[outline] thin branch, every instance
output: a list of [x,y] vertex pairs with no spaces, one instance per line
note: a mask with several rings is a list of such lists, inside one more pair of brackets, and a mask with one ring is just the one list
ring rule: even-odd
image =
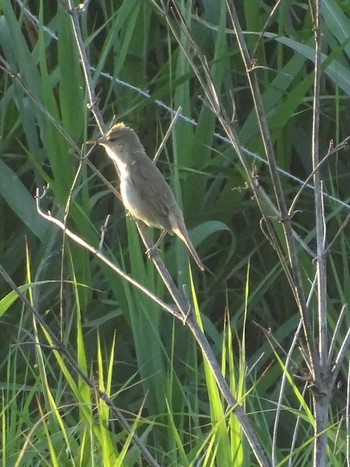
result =
[[[117,84],[128,88],[148,99],[152,98],[149,92],[120,79],[107,73],[102,71],[99,75]],[[37,28],[40,23],[38,19],[24,4],[21,0],[16,0],[24,14],[33,25]],[[297,177],[279,167],[277,167],[278,172],[284,176],[297,183],[304,186],[304,182]],[[264,158],[242,146],[241,148],[243,152],[258,161],[264,164],[268,163]],[[158,106],[164,109],[174,116],[177,112],[159,99],[152,99]],[[194,14],[193,17],[207,28],[217,31],[219,29],[214,25]],[[347,209],[350,209],[350,205],[342,200],[326,193],[325,197],[334,201]],[[333,149],[330,154],[332,154],[344,148],[350,142],[350,136],[346,138]],[[196,121],[180,113],[179,114],[179,118],[191,125],[197,126]],[[51,38],[57,41],[58,39],[55,33],[49,28],[44,25],[43,29],[49,36]],[[228,139],[222,135],[214,131],[214,136],[223,142],[230,143]],[[278,1],[273,8],[267,20],[266,24],[275,12],[280,0]],[[279,35],[272,33],[262,33],[269,38],[277,38]],[[233,33],[232,29],[226,28],[225,31],[228,35]],[[95,68],[89,64],[89,68],[90,72],[96,72]],[[306,186],[308,189],[315,190],[312,185],[307,183]],[[87,0],[84,5],[84,9],[89,0]],[[260,40],[261,34],[259,34],[258,42]],[[162,12],[158,5],[158,11]],[[83,9],[78,8],[78,12]],[[252,55],[255,56],[255,50]],[[60,0],[62,4],[64,0]]]
[[346,217],[345,219],[340,226],[338,230],[334,236],[331,241],[327,246],[325,250],[325,255],[327,255],[332,248],[336,241],[340,235],[342,233],[349,222],[350,220],[350,212]]
[[[304,189],[304,188],[308,186],[308,182],[313,178],[316,171],[319,170],[322,165],[327,161],[330,156],[336,153],[340,150],[346,147],[347,144],[350,139],[350,137],[347,137],[340,143],[334,148],[330,149],[324,157],[320,160],[306,179],[302,184],[294,198],[288,211],[289,215],[292,215],[295,209],[296,204],[300,196]],[[315,192],[315,188],[313,185],[314,190]]]
[[260,43],[263,37],[272,18],[279,7],[282,0],[277,0],[275,4],[272,8],[265,22],[265,23],[260,32],[252,54],[253,60],[255,56]]
[[344,304],[342,308],[338,318],[336,324],[332,337],[329,348],[328,353],[328,363],[327,361],[328,368],[331,368],[333,359],[334,359],[334,353],[335,349],[336,341],[338,337],[341,325],[343,321],[345,314],[346,311],[348,311],[348,304]]
[[[252,92],[256,98],[257,113],[261,120],[261,132],[263,133],[272,180],[281,213],[279,217],[282,221],[285,234],[288,254],[290,262],[290,272],[285,261],[281,261],[290,280],[291,288],[302,317],[307,350],[310,355],[308,359],[310,366],[310,373],[314,375],[314,358],[311,354],[312,348],[310,341],[312,337],[311,327],[306,312],[304,295],[296,248],[293,238],[293,231],[288,214],[283,192],[278,175],[277,166],[273,154],[272,146],[267,127],[267,123],[263,117],[263,110],[258,86],[255,78],[250,79],[251,70],[246,67],[252,87]],[[219,120],[239,158],[246,173],[248,182],[254,194],[269,231],[269,235],[273,240],[280,259],[284,259],[277,240],[268,218],[266,217],[252,178],[250,175],[250,171],[242,152],[238,137],[222,106],[215,88],[206,59],[202,55],[193,39],[176,4],[172,5],[176,12],[175,17],[182,20],[178,23],[199,59],[200,59],[205,79],[190,57],[188,48],[183,45],[177,31],[168,15],[163,1],[158,5],[156,1],[152,0],[153,5],[164,15],[168,25],[187,59],[191,65],[212,110]],[[238,19],[230,9],[229,3],[227,3],[231,17],[234,26],[239,44],[247,53],[244,57],[249,59],[251,64]]]
[[349,350],[350,344],[350,328],[349,328],[344,339],[334,363],[334,365],[332,369],[331,378],[329,384],[329,391],[333,390],[334,386],[340,370],[341,366],[343,363],[345,356],[346,352]]
[[68,10],[67,10],[70,16],[72,24],[72,28],[75,38],[79,54],[86,84],[89,102],[89,107],[93,114],[96,122],[102,135],[106,130],[106,126],[103,120],[98,104],[98,99],[94,91],[94,89],[90,71],[89,63],[81,35],[79,24],[78,16],[79,16],[78,10],[75,6],[72,0],[67,0]]
[[154,294],[141,284],[131,277],[111,261],[96,248],[92,246],[80,237],[68,229],[64,223],[52,216],[50,212],[48,213],[43,212],[40,205],[40,201],[45,193],[40,195],[37,188],[36,199],[37,212],[45,219],[51,223],[55,224],[58,228],[64,232],[66,236],[85,249],[93,254],[125,280],[130,283],[154,301],[164,309],[177,318],[182,319],[182,315],[172,307],[165,303]]
[[[167,304],[119,268],[107,258],[98,250],[90,245],[67,228],[64,223],[53,217],[50,213],[46,214],[40,209],[40,198],[37,193],[37,209],[40,215],[50,222],[54,224],[64,232],[66,236],[93,254],[124,279],[140,290],[167,311],[187,325],[195,338],[210,366],[218,386],[228,404],[228,410],[232,409],[237,417],[244,432],[261,466],[269,466],[270,464],[264,454],[259,441],[254,431],[246,414],[233,395],[226,381],[221,372],[220,367],[212,350],[205,336],[196,322],[193,318],[189,305],[177,290],[173,281],[164,264],[158,256],[152,256],[152,260],[166,285],[171,284],[169,290],[178,308]],[[152,244],[145,235],[145,226],[138,222],[139,231],[146,246],[152,247]]]
[[241,54],[250,88],[254,104],[261,135],[262,138],[276,200],[283,226],[293,283],[291,285],[302,320],[307,351],[309,355],[308,361],[310,366],[309,370],[312,375],[315,375],[317,361],[314,350],[313,335],[309,318],[307,314],[306,304],[300,267],[295,242],[293,236],[293,230],[284,195],[277,167],[276,161],[264,110],[257,77],[254,71],[254,66],[244,39],[243,32],[236,11],[233,0],[226,0],[226,2],[232,25]]
[[316,258],[318,281],[318,304],[319,314],[318,318],[319,330],[319,350],[320,366],[325,370],[327,366],[327,279],[325,247],[326,235],[323,195],[323,188],[320,170],[319,149],[320,100],[321,61],[320,1],[316,0],[314,14],[315,56],[314,88],[313,99],[312,139],[312,152],[313,178],[315,189],[314,195],[315,203],[316,236],[317,252],[317,260]]
[[[291,467],[296,466],[295,459],[293,459],[293,454],[295,450],[295,447],[298,441],[298,433],[302,418],[299,414],[296,419],[295,427],[294,427],[293,431],[293,435],[290,448],[289,450],[290,454],[289,455],[288,466]],[[305,397],[306,392],[309,387],[309,383],[305,383],[303,389],[302,394],[301,394],[304,399]],[[302,404],[300,404],[298,409],[300,414],[302,411]]]
[[170,124],[159,147],[158,148],[156,153],[152,161],[156,164],[161,153],[169,137],[180,114],[181,110],[181,106],[179,106],[179,107],[173,116]]
[[[190,56],[188,48],[183,45],[177,31],[169,17],[165,15],[167,23],[183,52],[190,64],[203,90],[211,111],[215,114],[227,135],[229,141],[235,150],[242,165],[246,173],[248,183],[256,199],[258,206],[263,217],[269,232],[269,236],[285,270],[288,278],[291,278],[280,247],[275,234],[265,210],[254,180],[247,162],[242,150],[237,133],[231,121],[227,116],[225,111],[222,107],[211,76],[207,61],[197,46],[190,33],[184,20],[179,25],[182,29],[201,63],[204,74],[204,79],[198,68],[194,63]],[[182,18],[181,13],[174,3],[174,8],[176,11],[176,17]],[[159,5],[153,0],[153,4],[161,12],[163,11]],[[163,9],[165,8],[162,2]]]
[[[152,259],[165,284],[172,296],[178,308],[177,315],[181,314],[182,321],[186,320],[187,324],[195,337],[210,365],[214,376],[219,387],[229,405],[229,408],[234,408],[235,412],[256,456],[259,460],[260,464],[267,467],[269,463],[265,456],[259,441],[250,425],[249,419],[243,410],[238,404],[233,396],[227,383],[223,376],[219,365],[211,348],[204,335],[197,324],[192,318],[188,318],[190,308],[177,289],[168,271],[157,254],[153,254]],[[98,107],[93,91],[92,82],[88,68],[89,66],[81,39],[80,32],[79,23],[77,19],[77,12],[73,9],[72,1],[68,0],[70,11],[72,18],[72,25],[81,57],[82,65],[86,79],[86,84],[90,98],[91,109],[95,111],[94,115],[98,123],[101,118],[99,125],[101,133],[104,134],[104,128],[101,117],[96,111],[95,106]],[[67,229],[64,224],[51,216],[41,213],[44,217],[57,225],[68,235],[75,241],[82,245],[81,239]],[[142,222],[136,222],[141,237],[148,250],[152,249],[152,245],[146,236],[144,226]],[[93,248],[89,247],[98,258],[102,259],[101,253]],[[122,273],[123,277],[132,283],[132,279],[119,270],[118,274]],[[151,293],[142,288],[142,289],[149,297]],[[134,285],[141,289],[140,285],[133,281]],[[117,272],[115,266],[108,261],[115,271]],[[161,301],[156,297],[158,303]]]
[[328,404],[332,389],[329,384],[330,369],[328,365],[327,306],[327,269],[325,249],[326,241],[326,232],[323,191],[323,184],[319,167],[319,150],[320,100],[321,66],[321,0],[315,0],[310,3],[313,22],[315,45],[313,107],[312,130],[312,162],[314,173],[313,178],[315,189],[314,193],[315,207],[316,246],[317,254],[316,262],[317,278],[318,334],[318,354],[319,370],[315,376],[314,383],[316,387],[313,397],[315,420],[314,465],[321,467],[326,467],[327,448]]
[[283,401],[285,389],[288,380],[286,373],[292,360],[292,355],[294,351],[298,341],[300,338],[300,333],[302,329],[302,323],[300,318],[299,320],[298,326],[294,334],[293,340],[290,346],[285,363],[286,372],[284,371],[282,376],[282,380],[280,384],[279,394],[277,404],[277,408],[274,423],[273,429],[272,446],[272,464],[273,466],[277,465],[277,443],[279,428],[279,423],[281,414],[283,407]]
[[[31,95],[29,90],[27,89],[14,70],[13,71],[1,55],[0,57],[0,61],[7,64],[4,66],[0,66],[1,70],[7,73],[19,84],[26,94],[40,110],[41,110],[66,138],[68,137],[64,130],[53,116]],[[152,99],[150,93],[116,77],[105,72],[101,72],[101,76],[123,87],[130,89],[148,99]],[[314,187],[311,183],[306,183],[301,179],[277,166],[278,173],[300,185],[304,188],[314,191]],[[268,163],[265,158],[241,145],[241,152],[255,160],[267,166]],[[328,199],[333,201],[348,210],[350,210],[350,204],[341,199],[327,193],[323,195]],[[176,115],[176,111],[157,98],[152,100],[161,108],[164,109],[172,115]],[[180,113],[177,115],[180,119],[193,126],[197,126],[199,122]],[[332,150],[331,154],[345,148],[349,144],[350,136],[343,140],[337,147]],[[232,144],[229,138],[215,131],[212,135],[221,142]],[[94,67],[90,66],[90,71],[96,71]],[[71,139],[70,143],[75,144]],[[55,36],[51,36],[56,40]]]
[[[194,334],[206,357],[211,367],[219,388],[222,392],[230,407],[237,406],[237,402],[233,396],[221,372],[220,368],[210,347],[205,337],[195,322],[188,318],[189,314],[190,306],[183,298],[177,289],[166,267],[157,254],[153,254],[152,259],[157,269],[177,306],[179,311],[176,311],[176,316],[181,318],[183,322],[186,319],[190,328]],[[87,78],[86,83],[91,104],[96,104],[92,87],[92,82],[88,69],[89,66],[81,39],[80,32],[79,23],[77,19],[77,12],[73,9],[71,0],[68,1],[71,15],[74,19],[72,25],[81,57],[82,57],[82,66],[84,70],[84,74]],[[238,411],[237,415],[240,419],[243,429],[251,440],[254,447],[258,452],[262,451],[253,431],[250,427],[248,419],[244,412],[241,413],[238,405]],[[66,228],[64,224],[51,216],[40,212],[44,217],[54,223],[64,231],[66,235],[86,248],[88,245],[77,236]],[[121,275],[127,280],[135,285],[149,296],[153,295],[139,284],[109,262],[103,259],[105,263],[112,267],[114,271]],[[145,225],[141,222],[136,222],[139,232],[147,250],[152,249],[153,244],[148,240],[145,230]],[[89,251],[93,251],[94,254],[101,259],[103,255],[97,250],[89,246]],[[263,465],[269,465],[265,461],[262,454],[260,456],[264,461]],[[161,302],[157,297],[156,299],[157,303]],[[170,311],[174,314],[173,310]]]
[[[284,389],[286,385],[287,381],[287,377],[286,372],[283,372],[276,413],[274,424],[273,436],[272,447],[272,465],[276,465],[277,459],[277,448],[278,426],[281,412],[282,408],[282,402],[284,393]],[[285,366],[287,371],[292,360],[292,355],[294,351],[300,337],[300,332],[302,328],[302,323],[300,319],[287,355]],[[308,299],[306,304],[307,308],[309,307],[311,300],[313,296],[316,285],[316,276],[313,281],[308,295]],[[292,445],[293,446],[296,440],[296,430],[294,430],[294,434],[293,438]],[[308,385],[305,385],[304,390],[305,391]],[[297,424],[300,422],[299,416]]]
[[[73,150],[73,156],[81,159],[81,149],[77,146],[75,142],[65,130],[59,122],[35,97],[25,85],[21,79],[20,75],[10,66],[2,56],[0,56],[0,62],[4,65],[0,66],[0,70],[5,72],[18,84],[25,94],[31,101],[43,114],[54,126],[58,131],[66,140],[70,146]],[[113,186],[96,168],[89,160],[86,156],[84,160],[91,169],[101,180],[109,189],[115,195],[120,198],[120,194],[118,192]]]

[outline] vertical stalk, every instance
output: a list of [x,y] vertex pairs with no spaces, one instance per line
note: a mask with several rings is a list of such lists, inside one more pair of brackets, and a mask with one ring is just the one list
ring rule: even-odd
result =
[[290,268],[290,272],[293,279],[291,286],[293,294],[301,316],[304,332],[306,351],[306,361],[312,380],[318,374],[319,370],[316,366],[318,362],[318,358],[315,354],[314,338],[306,306],[306,302],[300,265],[292,227],[291,218],[288,211],[286,201],[277,167],[276,159],[265,114],[255,68],[245,41],[243,33],[233,0],[226,0],[232,26],[246,71],[247,78],[251,92],[261,136],[264,147],[276,200],[283,228]]
[[327,325],[326,302],[327,289],[326,266],[325,237],[326,233],[323,200],[323,189],[320,169],[319,164],[320,160],[319,155],[319,127],[320,105],[321,55],[320,7],[320,0],[316,0],[314,21],[315,21],[314,31],[315,37],[315,70],[314,85],[313,108],[312,135],[312,158],[313,172],[315,207],[316,236],[317,246],[317,259],[316,257],[318,285],[317,286],[318,291],[319,331],[319,355],[321,368],[325,368],[327,363]]
[[319,136],[320,102],[321,58],[321,38],[320,21],[321,15],[320,8],[321,4],[320,0],[314,0],[313,11],[315,46],[315,63],[312,130],[312,156],[315,208],[315,216],[317,251],[316,262],[318,310],[318,342],[319,374],[316,375],[316,390],[313,395],[316,424],[315,429],[314,462],[315,466],[322,467],[326,465],[326,458],[327,436],[329,389],[326,382],[329,371],[328,365],[327,336],[327,267],[326,262],[325,239],[326,232],[323,199],[323,192],[322,179],[319,164]]

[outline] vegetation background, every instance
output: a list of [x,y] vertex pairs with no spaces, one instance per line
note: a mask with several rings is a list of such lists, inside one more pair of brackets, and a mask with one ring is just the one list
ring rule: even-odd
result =
[[[88,138],[100,136],[87,103],[86,88],[66,2],[0,1],[0,54],[10,67],[0,77],[0,264],[43,317],[84,371],[115,401],[154,458],[162,465],[258,465],[234,416],[224,418],[224,408],[196,343],[186,327],[113,272],[95,256],[63,236],[61,231],[38,214],[34,198],[37,188],[50,185],[41,206],[62,220],[70,196],[72,201],[65,220],[69,228],[97,249],[106,217],[111,215],[104,238],[104,253],[129,274],[167,302],[170,298],[151,261],[147,260],[133,221],[125,216],[124,208],[98,173],[117,186],[116,171],[101,149],[88,155],[93,166],[82,163],[79,149]],[[207,101],[188,60],[152,1],[144,0],[110,1],[91,0],[79,16],[100,110],[106,122],[123,121],[135,129],[150,156],[154,155],[178,107],[182,109],[158,165],[172,186],[182,207],[190,235],[209,272],[202,274],[193,263],[193,287],[188,272],[188,253],[182,243],[172,237],[165,238],[161,255],[179,287],[188,298],[196,298],[206,334],[234,394],[242,404],[268,457],[274,465],[311,466],[315,423],[303,356],[297,347],[292,350],[290,368],[283,366],[300,319],[294,297],[282,265],[266,233],[257,204],[247,184],[246,174]],[[5,280],[0,278],[0,369],[1,465],[144,465],[145,459],[104,401],[69,369],[57,350],[50,349],[50,339]],[[311,151],[314,41],[311,10],[308,2],[235,1],[244,31],[244,36],[258,71],[259,85],[284,190],[289,206],[312,170]],[[252,172],[270,199],[274,193],[245,70],[228,17],[226,1],[214,0],[177,2],[195,41],[206,58],[222,103],[230,111]],[[334,348],[339,350],[349,328],[349,314],[336,326],[339,314],[349,301],[349,247],[347,223],[349,211],[349,152],[346,147],[328,157],[322,168],[328,253],[327,320]],[[322,0],[322,50],[324,54],[321,85],[320,156],[349,136],[350,56],[350,26],[348,1]],[[329,404],[327,464],[334,466],[349,464],[349,395],[348,350]],[[296,205],[292,224],[308,249],[298,248],[304,286],[309,290],[316,274],[312,251],[315,247],[314,190],[304,186]],[[308,304],[313,326],[317,328],[317,294],[312,293]],[[277,218],[276,235],[283,235]],[[168,16],[176,14],[168,3]]]

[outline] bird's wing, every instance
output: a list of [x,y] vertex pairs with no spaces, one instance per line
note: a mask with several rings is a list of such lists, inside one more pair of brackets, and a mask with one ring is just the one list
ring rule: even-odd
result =
[[153,225],[157,225],[162,228],[170,232],[172,231],[171,225],[169,219],[169,210],[178,208],[173,194],[169,186],[166,182],[163,176],[158,169],[148,157],[144,153],[140,153],[141,158],[135,157],[130,168],[130,178],[134,188],[137,192],[141,200],[145,202],[150,216],[154,219]]

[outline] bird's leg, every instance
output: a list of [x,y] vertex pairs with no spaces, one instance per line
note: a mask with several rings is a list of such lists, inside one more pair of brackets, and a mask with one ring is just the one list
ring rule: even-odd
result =
[[158,245],[162,239],[166,234],[167,232],[166,230],[162,230],[162,231],[158,239],[154,245],[146,251],[146,255],[150,257],[152,257],[152,256],[157,249]]
[[183,325],[186,325],[188,318],[193,312],[192,308],[190,304],[188,304],[188,309],[186,313],[183,317]]
[[104,242],[105,235],[107,230],[107,226],[110,218],[110,214],[108,214],[105,220],[104,225],[100,227],[101,233],[101,234],[98,251],[101,253],[102,251],[103,246]]

